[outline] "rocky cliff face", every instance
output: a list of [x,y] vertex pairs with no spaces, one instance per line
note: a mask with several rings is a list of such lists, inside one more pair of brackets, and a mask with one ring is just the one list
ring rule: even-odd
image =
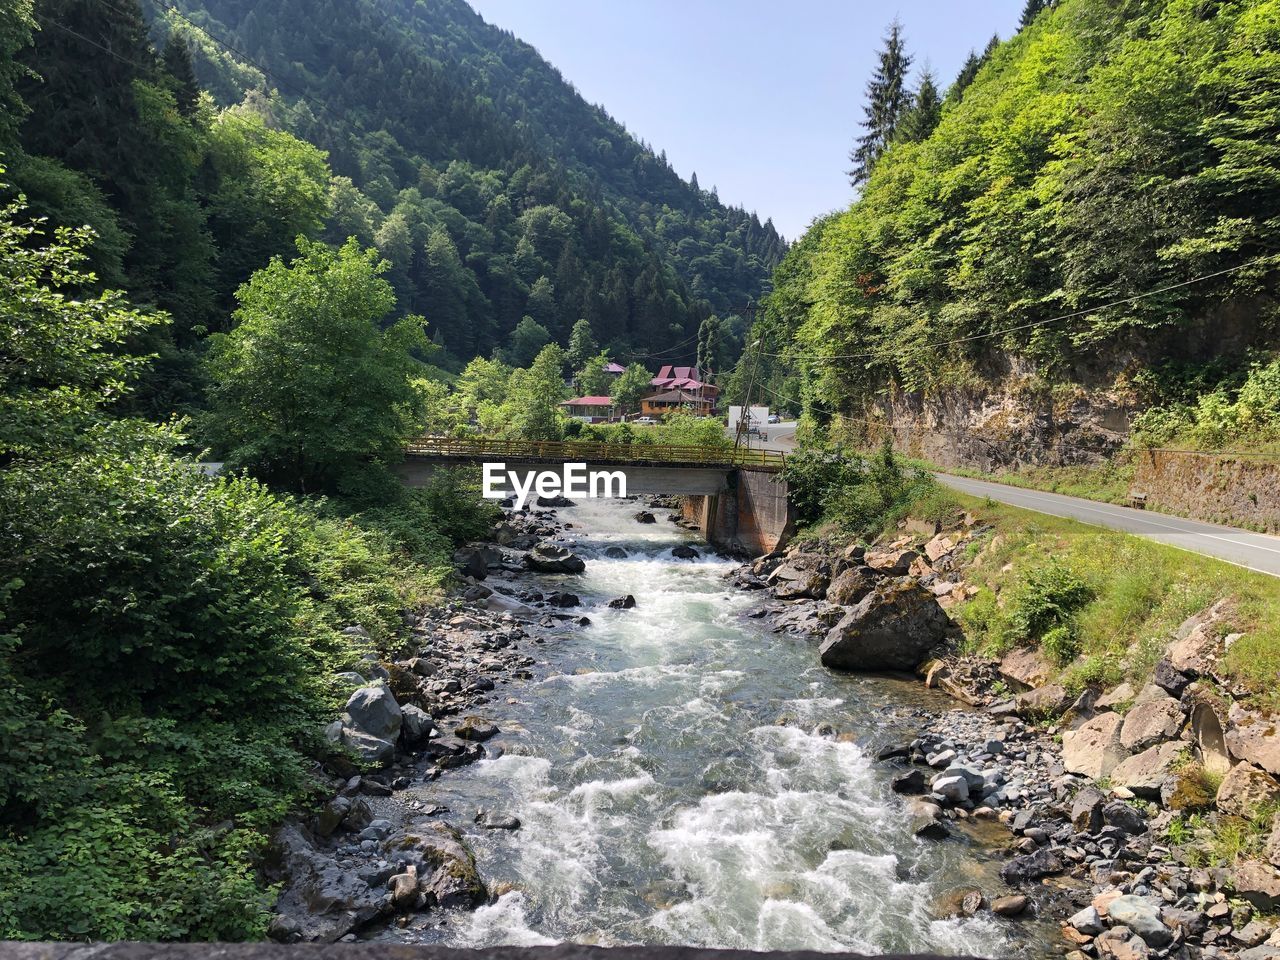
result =
[[1015,372],[997,382],[918,393],[889,392],[869,411],[866,419],[884,427],[853,421],[849,425],[851,432],[863,431],[863,439],[877,440],[891,429],[895,445],[902,452],[948,467],[994,470],[1095,463],[1117,451],[1127,441],[1129,419],[1135,408],[1135,399],[1129,391],[1118,387],[1048,386],[1030,374]]

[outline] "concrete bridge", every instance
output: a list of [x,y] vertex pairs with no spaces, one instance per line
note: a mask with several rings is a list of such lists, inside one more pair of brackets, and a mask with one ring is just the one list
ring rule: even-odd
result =
[[567,463],[585,464],[587,472],[621,473],[625,478],[627,495],[664,494],[684,497],[684,516],[696,523],[708,543],[756,556],[774,550],[794,533],[794,517],[783,472],[785,455],[775,451],[714,446],[600,443],[596,442],[500,440],[477,438],[424,437],[409,444],[397,472],[408,486],[423,486],[438,468],[502,463],[504,472],[515,475],[516,482],[526,487],[532,474],[550,470],[560,471]]

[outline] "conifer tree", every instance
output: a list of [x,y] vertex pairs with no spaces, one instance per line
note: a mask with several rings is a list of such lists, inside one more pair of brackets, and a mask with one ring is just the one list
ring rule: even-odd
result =
[[906,51],[901,24],[896,18],[890,25],[883,48],[878,55],[878,66],[867,87],[863,126],[865,133],[858,138],[856,145],[850,156],[853,166],[849,173],[852,185],[857,186],[868,179],[877,161],[892,140],[910,98],[905,79],[913,58]]
[[899,125],[896,139],[906,142],[918,142],[926,139],[937,125],[941,116],[941,99],[931,70],[926,68],[923,72],[910,107],[905,113]]

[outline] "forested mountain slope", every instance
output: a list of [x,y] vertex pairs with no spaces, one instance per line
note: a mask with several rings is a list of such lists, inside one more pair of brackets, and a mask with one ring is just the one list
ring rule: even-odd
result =
[[[1199,0],[1062,0],[990,52],[971,84],[945,97],[938,126],[923,141],[892,141],[851,208],[817,222],[779,268],[764,324],[774,349],[773,389],[803,398],[816,421],[843,415],[851,428],[896,409],[960,434],[983,422],[991,427],[990,441],[1014,455],[1020,439],[1052,422],[1065,429],[1080,410],[1097,403],[1122,414],[1189,397],[1222,381],[1239,384],[1252,362],[1276,347],[1277,253],[1280,249],[1280,5],[1273,0],[1204,3]],[[1125,416],[1115,416],[1108,426],[1123,434]]]
[[[773,227],[680,179],[664,158],[637,141],[601,109],[589,105],[534,49],[481,20],[462,0],[374,3],[363,0],[291,0],[265,5],[235,0],[181,0],[177,9],[153,2],[157,21],[197,45],[196,73],[222,103],[235,103],[257,85],[276,87],[287,104],[285,126],[327,151],[339,184],[330,232],[375,241],[394,266],[392,278],[406,305],[424,314],[450,352],[461,361],[501,343],[525,313],[563,341],[576,318],[590,319],[598,339],[620,351],[654,352],[691,337],[707,314],[725,316],[758,295],[785,247]],[[270,77],[255,76],[211,37],[224,41],[270,71]]]

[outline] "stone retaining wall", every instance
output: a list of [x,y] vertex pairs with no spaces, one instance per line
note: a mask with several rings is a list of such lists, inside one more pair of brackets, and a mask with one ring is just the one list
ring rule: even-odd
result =
[[1222,455],[1153,450],[1135,453],[1135,474],[1130,489],[1131,494],[1145,495],[1148,506],[1182,516],[1270,532],[1280,532],[1280,461]]

